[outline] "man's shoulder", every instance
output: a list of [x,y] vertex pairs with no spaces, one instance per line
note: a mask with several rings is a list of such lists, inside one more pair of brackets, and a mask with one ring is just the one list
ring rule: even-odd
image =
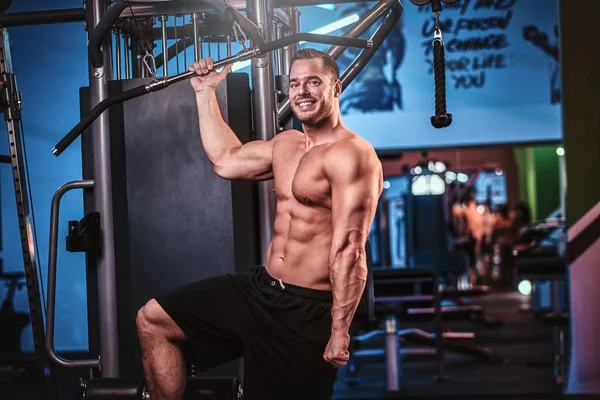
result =
[[324,171],[328,174],[343,173],[352,175],[357,174],[362,175],[368,172],[376,173],[381,170],[381,163],[373,147],[369,142],[357,135],[334,142],[326,151],[324,155]]
[[377,158],[376,152],[373,147],[369,142],[358,135],[353,133],[352,136],[334,142],[327,150],[328,156],[335,157],[346,157],[350,156],[370,159]]
[[298,130],[290,129],[291,130],[286,130],[281,132],[277,134],[274,138],[275,143],[284,142],[291,140],[296,140],[304,138],[304,134]]

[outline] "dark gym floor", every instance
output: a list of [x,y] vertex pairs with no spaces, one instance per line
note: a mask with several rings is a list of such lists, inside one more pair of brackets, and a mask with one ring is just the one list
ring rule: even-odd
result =
[[[561,398],[561,388],[555,385],[552,367],[553,351],[551,330],[529,312],[519,312],[519,307],[524,301],[524,297],[516,293],[497,293],[472,301],[485,307],[486,315],[502,319],[505,326],[495,330],[469,322],[451,323],[445,327],[457,331],[471,331],[476,333],[476,344],[489,348],[506,359],[506,363],[498,365],[475,360],[466,356],[450,354],[446,354],[446,367],[447,381],[437,382],[434,377],[436,370],[435,362],[404,363],[402,380],[403,390],[400,394],[389,395],[383,392],[385,374],[383,365],[366,365],[361,368],[359,385],[349,386],[345,383],[346,370],[342,369],[339,374],[334,399],[338,400],[347,399],[359,400],[391,398],[414,399],[458,399],[481,400],[485,399],[506,400],[544,399],[549,400]],[[36,400],[44,398],[41,393],[46,390],[43,384],[31,384],[8,385],[0,383],[0,400]],[[75,398],[76,388],[71,388],[69,396],[59,396],[70,399]],[[423,325],[418,327],[431,332],[431,327]],[[69,382],[78,381],[69,378]]]
[[[383,398],[422,399],[552,399],[561,397],[561,388],[555,385],[552,367],[553,355],[552,336],[551,329],[547,327],[530,312],[520,312],[519,307],[525,302],[524,297],[517,293],[496,292],[471,302],[483,306],[487,316],[498,318],[504,321],[504,327],[492,329],[469,322],[451,322],[444,326],[446,330],[476,332],[476,344],[487,348],[506,359],[505,364],[495,364],[477,360],[467,356],[447,353],[445,359],[446,381],[439,382],[435,380],[436,368],[435,362],[405,362],[402,367],[401,392],[397,394],[386,394],[383,390],[385,383],[385,374],[384,365],[368,365],[361,367],[359,385],[350,386],[345,383],[346,370],[339,371],[334,399],[379,399]],[[417,326],[431,332],[432,327]],[[402,326],[408,328],[414,326]]]

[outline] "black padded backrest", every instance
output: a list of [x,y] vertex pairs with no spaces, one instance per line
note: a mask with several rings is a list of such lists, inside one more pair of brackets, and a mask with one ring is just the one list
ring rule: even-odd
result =
[[[181,81],[162,90],[110,108],[112,183],[117,291],[120,374],[124,376],[141,376],[142,370],[135,320],[137,310],[152,298],[189,283],[209,277],[248,270],[259,263],[257,237],[256,189],[251,182],[227,181],[217,176],[203,149],[200,137],[195,95],[188,82]],[[228,74],[227,80],[217,88],[216,94],[223,117],[243,143],[252,139],[248,74]],[[97,320],[95,260],[88,256],[88,304],[90,327],[90,352],[95,353],[99,348]],[[93,135],[83,135],[82,140],[85,179],[93,179]],[[146,83],[146,79],[109,81],[109,94],[114,95]],[[239,375],[238,362],[232,368],[223,374]],[[93,197],[86,204],[86,211],[94,211]],[[89,95],[82,92],[82,99],[89,99]]]
[[436,273],[447,274],[461,274],[466,272],[468,268],[468,262],[466,254],[462,252],[454,251],[419,250],[415,252],[415,265],[429,265]]
[[409,219],[409,236],[408,240],[411,251],[426,250],[431,250],[438,251],[448,249],[448,242],[449,238],[445,208],[446,206],[445,196],[441,195],[425,195],[419,196],[409,195],[407,202],[407,208],[406,212]]
[[436,277],[436,272],[430,267],[425,265],[415,268],[378,268],[373,271],[374,287],[374,294],[378,299],[390,297],[424,295],[432,294],[434,290],[434,284]]
[[555,257],[527,257],[517,258],[516,263],[516,267],[520,275],[541,275],[539,276],[547,275],[566,274],[567,268],[567,260],[561,256],[557,256]]

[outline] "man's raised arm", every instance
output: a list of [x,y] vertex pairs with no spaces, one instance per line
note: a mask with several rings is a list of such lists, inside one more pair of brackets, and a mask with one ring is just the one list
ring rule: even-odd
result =
[[382,190],[382,168],[374,150],[368,144],[351,140],[334,144],[329,150],[324,163],[324,173],[330,183],[332,200],[332,216],[333,232],[332,245],[329,258],[329,272],[333,294],[331,337],[323,357],[335,367],[343,367],[348,360],[349,328],[364,289],[367,276],[367,267],[365,249],[368,232],[376,211],[378,199]]
[[223,119],[216,96],[216,89],[230,71],[231,65],[218,72],[213,69],[213,60],[210,56],[207,60],[202,59],[190,66],[188,70],[203,74],[191,78],[190,82],[195,92],[198,111],[200,132],[201,139],[206,155],[213,165],[215,173],[225,179],[265,180],[273,178],[272,167],[272,160],[273,140],[267,141],[258,140],[243,144]]

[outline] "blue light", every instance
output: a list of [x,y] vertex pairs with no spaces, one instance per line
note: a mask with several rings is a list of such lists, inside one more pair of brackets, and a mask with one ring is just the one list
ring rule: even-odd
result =
[[[358,14],[353,14],[349,16],[334,22],[321,27],[310,32],[316,34],[328,34],[352,24],[358,21],[360,18]],[[250,66],[252,60],[248,60],[234,63],[231,71],[234,72],[244,68]],[[298,43],[300,44],[307,43],[302,41]]]
[[332,11],[335,10],[335,5],[333,4],[323,4],[321,5],[317,5],[317,7]]

